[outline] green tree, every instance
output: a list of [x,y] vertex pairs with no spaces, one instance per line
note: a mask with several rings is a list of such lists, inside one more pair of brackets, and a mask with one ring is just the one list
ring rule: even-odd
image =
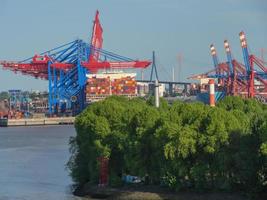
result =
[[0,101],[8,100],[10,96],[8,92],[4,91],[0,93]]
[[256,194],[265,190],[267,179],[267,107],[252,99],[242,99],[238,97],[227,97],[218,103],[215,109],[201,103],[185,103],[178,101],[169,106],[164,100],[157,109],[153,105],[153,98],[146,101],[138,98],[130,100],[114,96],[90,106],[75,119],[75,127],[78,134],[70,140],[71,157],[68,164],[73,180],[80,185],[90,182],[97,183],[99,174],[99,165],[97,158],[101,156],[109,158],[110,185],[116,185],[120,184],[121,177],[124,173],[143,177],[148,174],[151,184],[162,184],[174,190],[189,188],[197,190],[210,190],[217,189],[231,191],[236,189]]

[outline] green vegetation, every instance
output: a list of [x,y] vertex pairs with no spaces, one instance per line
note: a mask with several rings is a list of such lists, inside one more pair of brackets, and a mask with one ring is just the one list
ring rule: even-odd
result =
[[148,175],[150,184],[162,185],[176,191],[188,189],[199,191],[215,190],[232,191],[244,191],[253,194],[266,191],[267,185],[267,107],[251,99],[244,100],[237,97],[227,97],[214,108],[208,106],[201,103],[183,103],[178,101],[171,105],[162,100],[159,110],[151,105],[153,101],[146,101],[139,99],[128,100],[121,97],[112,97],[90,106],[76,118],[75,125],[77,136],[70,139],[71,151],[72,155],[68,164],[73,179],[77,184],[82,185],[88,182],[98,183],[98,166],[97,157],[104,156],[109,158],[110,185],[116,186],[121,183],[121,177],[123,173],[144,177]]
[[0,101],[8,100],[9,98],[10,97],[8,92],[4,91],[2,92],[0,92]]

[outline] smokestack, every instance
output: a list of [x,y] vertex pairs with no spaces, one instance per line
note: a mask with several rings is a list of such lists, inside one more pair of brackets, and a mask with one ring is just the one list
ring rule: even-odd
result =
[[157,78],[155,81],[155,105],[158,109],[159,105],[159,84]]
[[209,103],[211,107],[214,107],[215,105],[215,84],[214,79],[210,79],[209,82],[209,88],[210,92],[209,97]]

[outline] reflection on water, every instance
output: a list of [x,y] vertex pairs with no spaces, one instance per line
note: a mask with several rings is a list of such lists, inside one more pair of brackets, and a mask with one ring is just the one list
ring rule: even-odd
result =
[[69,157],[68,146],[69,137],[75,135],[75,131],[73,126],[49,126],[45,127],[22,127],[0,128],[0,200],[72,200],[81,200],[81,198],[74,197],[71,193],[70,188],[72,183],[67,171],[65,169],[65,165]]

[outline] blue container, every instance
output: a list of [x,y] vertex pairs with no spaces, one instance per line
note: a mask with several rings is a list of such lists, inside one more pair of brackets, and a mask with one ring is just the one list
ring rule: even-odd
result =
[[[206,104],[209,104],[209,93],[207,92],[203,93],[198,93],[196,97],[197,101],[200,101]],[[222,99],[226,96],[225,92],[215,92],[215,100],[216,102]]]

